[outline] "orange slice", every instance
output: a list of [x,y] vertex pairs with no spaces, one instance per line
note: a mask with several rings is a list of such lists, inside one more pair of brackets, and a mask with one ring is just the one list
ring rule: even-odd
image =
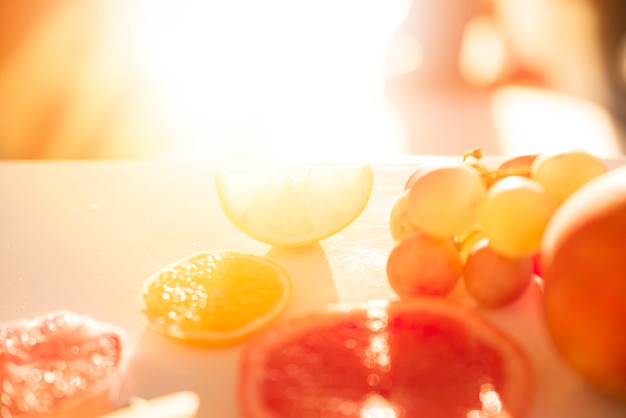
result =
[[283,247],[295,247],[307,245],[329,237],[344,229],[360,215],[367,205],[373,186],[373,173],[371,167],[367,165],[310,166],[303,175],[296,175],[276,168],[259,171],[219,171],[215,177],[215,184],[222,208],[230,221],[249,236],[257,240],[271,245]]
[[233,251],[198,252],[176,262],[155,274],[144,282],[140,300],[142,314],[151,328],[167,336],[194,343],[217,346],[236,343],[270,323],[284,310],[291,296],[291,281],[286,272],[275,262],[255,255]]

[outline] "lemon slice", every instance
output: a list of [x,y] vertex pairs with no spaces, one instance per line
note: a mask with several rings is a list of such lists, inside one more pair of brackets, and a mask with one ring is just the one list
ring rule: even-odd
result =
[[144,282],[140,297],[141,312],[150,327],[167,336],[193,343],[216,346],[226,345],[238,342],[267,325],[283,311],[291,298],[292,286],[288,274],[275,262],[255,255],[233,251],[213,251],[209,252],[199,252],[178,261],[158,272]]
[[216,173],[215,184],[222,208],[229,220],[242,231],[256,240],[279,247],[295,247],[307,245],[332,236],[351,224],[364,210],[369,200],[373,186],[373,172],[369,165],[310,166],[303,175],[292,174],[275,168],[261,171],[220,171]]

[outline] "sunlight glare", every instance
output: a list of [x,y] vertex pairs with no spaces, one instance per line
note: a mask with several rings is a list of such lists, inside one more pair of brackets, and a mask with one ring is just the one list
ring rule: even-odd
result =
[[376,394],[369,394],[363,406],[360,411],[359,418],[397,418],[397,414],[391,403],[381,396]]
[[[610,157],[620,154],[615,127],[608,113],[600,107],[590,102],[563,94],[524,87],[504,87],[494,93],[493,104],[494,121],[501,141],[502,153],[511,154],[558,153],[567,150],[583,150],[601,157]],[[591,142],[588,138],[595,138]]]
[[[367,318],[366,327],[372,332],[369,336],[369,345],[365,351],[366,357],[363,364],[368,368],[384,373],[390,370],[390,356],[389,333],[387,330],[389,320],[387,311],[384,307],[373,306],[367,309]],[[371,379],[372,382],[380,383],[380,379]]]
[[424,58],[424,53],[422,44],[416,38],[410,34],[398,33],[391,40],[388,47],[387,70],[390,77],[399,77],[410,73],[418,69]]
[[466,27],[461,48],[459,60],[460,71],[468,82],[474,85],[481,86],[485,86],[495,82],[504,70],[506,58],[506,47],[504,39],[499,33],[495,25],[492,20],[485,17],[476,17]]
[[160,113],[176,138],[162,153],[186,159],[205,159],[213,157],[306,159],[394,154],[403,152],[403,136],[399,123],[384,99],[384,60],[387,43],[407,11],[409,1],[387,2],[383,0],[296,2],[285,0],[190,1],[182,3],[160,0],[158,8],[151,2],[138,2],[133,36],[138,64],[147,89],[161,109]]
[[482,411],[488,416],[494,416],[498,414],[502,411],[502,403],[498,393],[493,386],[488,384],[484,384],[481,388],[481,391],[479,396],[482,404]]
[[499,394],[491,384],[486,383],[481,386],[479,396],[482,406],[482,410],[472,410],[467,413],[467,418],[511,418],[509,414],[503,407]]

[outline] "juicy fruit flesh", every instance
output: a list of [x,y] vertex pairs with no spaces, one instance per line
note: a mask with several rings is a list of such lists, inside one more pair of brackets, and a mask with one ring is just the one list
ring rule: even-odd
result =
[[501,402],[496,408],[505,410],[513,416],[521,417],[526,409],[532,383],[532,372],[524,353],[508,338],[473,314],[441,299],[421,298],[408,301],[394,302],[388,305],[371,303],[368,307],[324,313],[280,325],[276,329],[260,335],[244,352],[239,384],[240,404],[245,417],[268,417],[301,416],[315,412],[330,417],[363,417],[370,413],[387,411],[389,417],[465,418],[469,412],[495,407],[481,402],[481,394],[497,395]]
[[295,247],[307,245],[332,236],[349,225],[360,215],[367,205],[373,186],[373,173],[370,166],[311,166],[302,177],[275,169],[256,172],[239,172],[219,171],[215,177],[215,184],[221,206],[229,220],[242,231],[252,238],[265,243],[281,247]]
[[290,284],[286,274],[279,266],[268,260],[248,254],[229,251],[199,252],[175,263],[147,280],[141,297],[142,311],[151,326],[161,333],[178,338],[208,343],[228,343],[244,336],[264,325],[280,313],[286,305],[291,291]]
[[8,323],[0,326],[0,375],[2,379],[0,402],[0,416],[5,417],[29,416],[29,414],[52,413],[69,410],[80,405],[89,399],[110,388],[118,373],[118,367],[121,356],[121,339],[120,335],[88,318],[66,311],[58,311],[32,320]]

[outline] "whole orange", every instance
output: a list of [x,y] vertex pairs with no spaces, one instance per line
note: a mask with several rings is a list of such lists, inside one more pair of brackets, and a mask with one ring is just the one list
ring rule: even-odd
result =
[[566,200],[555,213],[545,231],[540,254],[542,275],[545,281],[545,293],[544,304],[547,327],[557,349],[571,366],[590,383],[605,392],[626,400],[626,312],[626,166],[606,173],[584,185]]

